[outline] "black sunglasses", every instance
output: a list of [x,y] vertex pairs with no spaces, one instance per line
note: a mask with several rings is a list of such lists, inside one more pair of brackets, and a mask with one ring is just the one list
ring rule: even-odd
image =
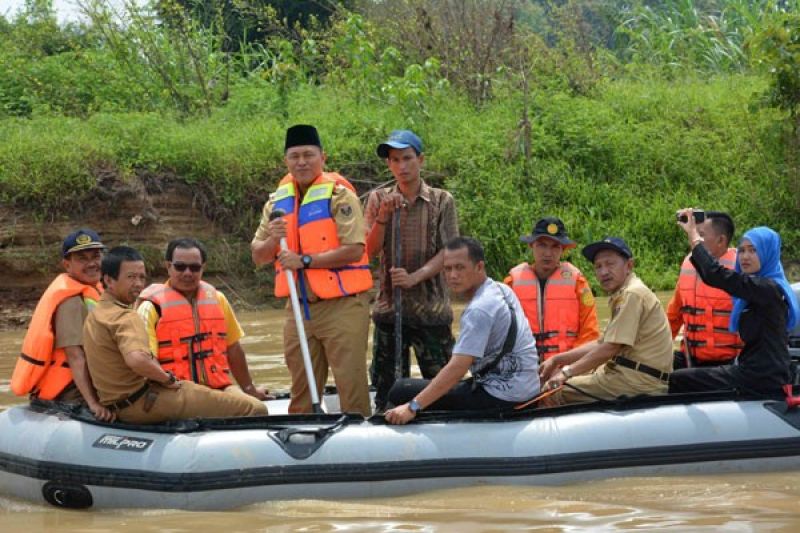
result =
[[178,262],[171,262],[172,266],[176,271],[180,272],[184,272],[188,268],[192,273],[196,273],[200,272],[204,265],[195,263],[189,264]]

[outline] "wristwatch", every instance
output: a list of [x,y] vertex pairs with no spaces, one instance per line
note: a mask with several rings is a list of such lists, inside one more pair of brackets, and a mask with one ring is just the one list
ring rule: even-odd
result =
[[421,406],[417,400],[416,397],[408,402],[409,409],[416,415],[418,411],[422,410],[421,409]]
[[312,258],[311,256],[306,254],[307,255],[302,255],[301,259],[302,265],[303,263],[303,268],[308,268],[310,267],[312,262]]
[[573,374],[570,365],[565,365],[565,366],[561,368],[561,371],[567,379],[573,378]]

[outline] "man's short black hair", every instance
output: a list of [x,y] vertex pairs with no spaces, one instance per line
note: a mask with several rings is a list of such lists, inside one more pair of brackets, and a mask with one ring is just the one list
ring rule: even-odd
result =
[[118,246],[111,249],[103,258],[101,264],[101,277],[108,276],[115,280],[118,279],[122,262],[127,261],[131,262],[140,261],[144,261],[143,256],[134,248],[126,246]]
[[707,219],[711,219],[711,225],[717,233],[724,235],[727,239],[728,245],[733,239],[735,228],[732,218],[729,214],[719,211],[706,211],[705,215]]
[[207,262],[207,251],[204,245],[199,241],[193,238],[187,237],[183,237],[174,239],[168,243],[165,255],[165,259],[171,263],[176,248],[185,249],[190,249],[197,248],[200,252],[203,265]]
[[485,261],[484,249],[478,240],[470,237],[459,236],[452,239],[446,244],[446,249],[452,251],[460,250],[467,247],[469,259],[475,264],[482,261]]

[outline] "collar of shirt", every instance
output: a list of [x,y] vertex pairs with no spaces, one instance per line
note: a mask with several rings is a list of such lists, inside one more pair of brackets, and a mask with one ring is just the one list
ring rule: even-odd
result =
[[100,302],[109,302],[120,307],[128,309],[133,309],[133,304],[127,304],[123,303],[117,299],[107,291],[104,291],[101,297]]
[[[431,201],[430,193],[430,189],[424,181],[425,180],[420,179],[420,188],[416,196],[411,203],[415,203],[417,199],[421,199],[427,202]],[[392,192],[400,192],[399,187],[396,183]]]

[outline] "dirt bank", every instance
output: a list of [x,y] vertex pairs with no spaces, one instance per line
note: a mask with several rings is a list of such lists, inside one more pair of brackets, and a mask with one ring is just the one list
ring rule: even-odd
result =
[[121,176],[114,168],[96,168],[97,188],[79,205],[74,205],[55,212],[43,214],[34,209],[0,206],[0,295],[0,329],[25,327],[39,296],[55,275],[60,272],[60,246],[64,236],[78,227],[89,227],[98,231],[106,245],[130,244],[144,253],[152,279],[161,279],[166,275],[161,261],[167,241],[178,236],[192,236],[200,239],[210,248],[207,279],[218,286],[240,307],[270,305],[271,272],[267,269],[256,271],[249,259],[249,241],[259,209],[266,197],[266,192],[253,195],[252,205],[242,206],[238,213],[217,206],[208,193],[188,185],[176,176],[165,173],[156,174],[144,172],[131,176]]

